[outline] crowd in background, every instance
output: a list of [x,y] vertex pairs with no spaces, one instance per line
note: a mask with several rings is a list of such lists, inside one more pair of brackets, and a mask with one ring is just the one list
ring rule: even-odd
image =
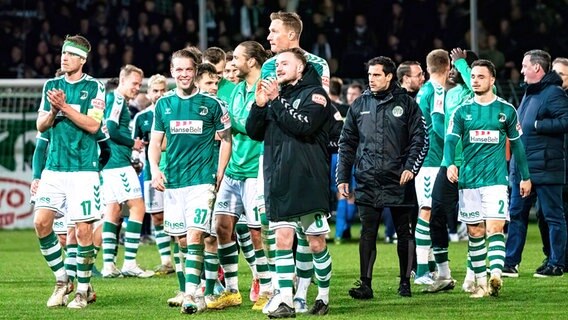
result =
[[[377,55],[389,56],[398,64],[406,60],[422,61],[429,51],[436,48],[469,47],[470,39],[469,22],[469,1],[463,0],[358,1],[352,0],[281,0],[277,1],[257,0],[206,0],[206,12],[207,46],[218,46],[228,51],[244,40],[255,40],[268,47],[266,38],[270,12],[281,10],[299,12],[304,24],[301,46],[328,61],[332,75],[344,78],[366,78],[364,62]],[[111,77],[117,74],[121,66],[131,63],[139,66],[149,74],[169,74],[169,57],[171,52],[188,45],[199,45],[199,30],[198,1],[154,0],[44,0],[28,1],[0,0],[0,39],[3,45],[0,54],[0,78],[51,78],[59,65],[60,49],[65,35],[71,30],[87,37],[93,46],[86,72],[97,78]],[[497,67],[499,78],[509,80],[516,84],[520,82],[520,59],[525,51],[534,48],[541,48],[556,57],[568,51],[568,30],[564,21],[568,15],[568,0],[523,0],[495,1],[479,0],[478,14],[479,40],[479,57],[492,60]]]

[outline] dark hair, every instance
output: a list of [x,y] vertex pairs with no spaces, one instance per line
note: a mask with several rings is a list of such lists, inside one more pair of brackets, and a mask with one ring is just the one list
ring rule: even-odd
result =
[[117,77],[112,78],[108,79],[105,85],[105,91],[108,92],[109,92],[117,88],[119,84],[119,78]]
[[536,50],[531,50],[526,52],[523,56],[528,56],[530,57],[530,61],[533,65],[535,64],[539,64],[543,69],[545,73],[550,71],[551,67],[551,57],[549,53],[543,50],[535,49]]
[[173,60],[176,58],[187,58],[191,60],[192,60],[194,66],[198,65],[198,61],[201,61],[193,52],[187,49],[182,49],[177,51],[176,51],[172,54],[171,61],[171,68],[173,65]]
[[72,36],[68,35],[65,37],[65,41],[69,41],[74,43],[79,46],[84,48],[87,52],[88,54],[91,50],[91,45],[89,41],[84,37],[80,35],[76,35]]
[[383,67],[383,71],[385,74],[385,76],[389,74],[393,74],[393,78],[396,77],[396,66],[392,59],[388,57],[383,56],[379,56],[369,60],[366,64],[367,65],[367,69],[372,66],[377,65],[382,65]]
[[401,82],[403,78],[403,76],[407,75],[408,77],[411,70],[411,66],[414,65],[421,66],[420,62],[414,61],[403,61],[398,67],[396,71],[396,75],[398,79],[399,82]]
[[475,61],[471,64],[471,68],[478,66],[481,67],[486,67],[490,72],[493,77],[496,77],[496,70],[495,66],[491,61],[483,59],[480,59]]
[[226,57],[225,51],[218,47],[210,47],[203,51],[202,60],[206,60],[206,61],[215,65],[222,61],[225,61]]
[[341,78],[335,77],[331,77],[330,79],[329,90],[330,95],[339,96],[341,95],[343,82]]
[[280,52],[279,55],[283,53],[288,52],[292,53],[297,59],[301,61],[304,66],[308,65],[307,64],[307,61],[305,56],[304,53],[305,53],[302,49],[298,48],[288,48],[290,49],[286,49]]
[[356,88],[360,90],[362,92],[364,91],[364,87],[360,82],[356,81],[352,82],[348,87],[348,89],[351,88]]
[[197,70],[195,76],[195,80],[199,80],[206,74],[214,75],[216,77],[218,76],[217,71],[214,65],[210,63],[202,63],[197,66]]
[[259,69],[264,63],[271,55],[269,51],[265,50],[263,46],[259,43],[255,41],[244,41],[237,46],[241,46],[245,49],[244,52],[246,57],[254,59],[257,62]]

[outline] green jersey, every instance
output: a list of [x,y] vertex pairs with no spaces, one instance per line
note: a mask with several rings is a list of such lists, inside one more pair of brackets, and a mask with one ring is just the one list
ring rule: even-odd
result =
[[[150,142],[150,136],[153,123],[155,105],[152,105],[137,113],[134,118],[133,121],[132,139],[138,138],[146,142]],[[148,150],[149,149],[145,148],[145,162],[143,171],[144,181],[151,181],[151,172],[148,159]]]
[[199,91],[191,96],[181,97],[175,92],[169,92],[158,100],[156,104],[153,131],[164,133],[167,139],[166,152],[166,167],[164,171],[166,178],[166,188],[180,188],[202,184],[214,184],[218,160],[215,156],[214,136],[216,132],[230,128],[231,124],[230,118],[227,112],[226,104],[221,100],[211,95]]
[[105,113],[105,124],[108,130],[110,138],[108,143],[111,149],[111,156],[104,169],[123,168],[131,165],[132,149],[134,145],[134,141],[131,137],[130,124],[130,112],[128,108],[128,104],[124,97],[115,90],[106,96],[108,106]]
[[[136,114],[133,120],[133,124],[132,139],[138,138],[146,142],[150,141],[151,132],[153,124],[155,106],[153,105]],[[143,174],[144,176],[144,181],[152,181],[151,173],[148,156],[148,150],[149,149],[145,148],[145,162]],[[162,171],[165,167],[165,152],[162,152],[162,154],[159,166]]]
[[[467,86],[462,84],[459,84],[447,91],[446,95],[445,104],[445,132],[447,132],[450,119],[454,111],[464,102],[469,99],[473,98],[473,93]],[[460,140],[457,146],[456,145],[455,165],[459,167],[461,166],[463,160],[462,155],[462,144]],[[448,163],[444,157],[442,160],[442,166],[448,166]]]
[[222,77],[218,85],[218,89],[217,96],[226,103],[229,104],[231,100],[230,99],[232,95],[233,91],[236,86],[234,83]]
[[243,180],[247,178],[254,178],[258,177],[259,157],[261,153],[262,143],[251,139],[247,134],[246,129],[246,123],[251,107],[255,100],[256,83],[250,90],[246,89],[246,81],[242,81],[236,87],[230,100],[228,111],[231,118],[232,146],[231,158],[226,169],[225,174],[233,179],[239,180]]
[[[64,172],[87,171],[99,171],[98,162],[98,150],[96,134],[91,134],[74,124],[63,112],[59,112],[50,131],[50,141],[45,169],[55,171]],[[70,82],[63,76],[58,77],[48,80],[43,87],[42,98],[38,112],[51,112],[51,106],[47,98],[47,91],[54,89],[64,90],[66,103],[79,112],[100,121],[105,108],[105,88],[102,83],[85,74],[78,81]]]
[[431,80],[430,80],[421,87],[416,97],[416,100],[424,116],[428,133],[429,145],[429,149],[423,164],[424,167],[440,167],[442,162],[444,142],[444,110],[445,90],[443,86]]
[[508,171],[505,153],[506,143],[506,137],[512,141],[520,138],[522,133],[515,108],[503,99],[496,96],[495,101],[485,104],[481,104],[472,99],[468,100],[453,113],[448,129],[448,135],[454,135],[462,140],[463,148],[463,164],[460,169],[459,176],[459,189],[469,189],[497,185],[508,185]]

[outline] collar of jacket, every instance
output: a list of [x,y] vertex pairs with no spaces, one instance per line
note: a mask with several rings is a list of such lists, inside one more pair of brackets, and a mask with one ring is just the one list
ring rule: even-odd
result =
[[405,92],[396,81],[391,81],[391,82],[388,89],[384,91],[376,92],[374,92],[369,89],[366,90],[365,93],[370,95],[379,101],[380,104],[385,103],[393,99],[395,94],[396,95],[397,95],[401,93],[405,93]]
[[532,84],[525,84],[526,88],[526,93],[529,94],[535,94],[541,91],[545,88],[549,86],[555,85],[560,86],[562,85],[562,80],[558,74],[554,71],[549,71],[539,82]]

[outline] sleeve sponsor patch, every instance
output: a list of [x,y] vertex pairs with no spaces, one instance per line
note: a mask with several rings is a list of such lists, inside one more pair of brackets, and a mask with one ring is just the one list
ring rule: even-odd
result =
[[93,99],[91,102],[92,107],[96,109],[104,110],[105,106],[105,101],[101,99]]
[[327,103],[327,99],[323,95],[319,94],[313,94],[312,97],[312,101],[323,106],[324,107],[326,107]]
[[516,126],[516,130],[520,133],[518,134],[522,134],[522,128],[519,122],[517,122]]
[[322,77],[322,86],[327,87],[329,87],[330,82],[330,78],[328,77]]

